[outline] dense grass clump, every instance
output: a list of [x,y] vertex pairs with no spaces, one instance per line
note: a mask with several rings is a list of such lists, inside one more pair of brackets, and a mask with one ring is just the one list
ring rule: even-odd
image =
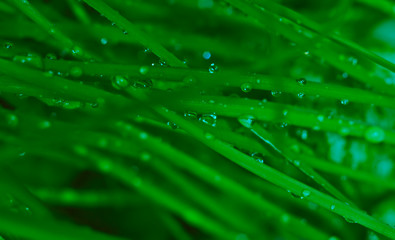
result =
[[75,240],[150,239],[214,239],[251,240],[259,239],[358,240],[395,239],[395,34],[395,3],[389,0],[320,1],[272,0],[3,0],[0,4],[0,239]]

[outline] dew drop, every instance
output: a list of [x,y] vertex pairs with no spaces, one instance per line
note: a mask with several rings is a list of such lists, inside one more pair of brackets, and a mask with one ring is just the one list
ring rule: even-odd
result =
[[144,80],[138,79],[133,82],[133,87],[138,88],[150,88],[154,85],[153,84],[151,79],[142,79]]
[[366,130],[364,135],[366,140],[373,143],[378,143],[382,142],[385,138],[385,133],[383,129],[379,127],[375,126],[371,126]]
[[333,210],[331,211],[335,210],[336,206],[335,205],[331,205],[330,208],[330,210]]
[[8,41],[4,43],[4,48],[7,49],[12,49],[14,47],[14,43],[9,41]]
[[307,82],[305,78],[300,78],[296,80],[297,84],[300,86],[305,86]]
[[324,120],[324,116],[323,115],[319,115],[318,114],[317,119],[319,122],[323,122]]
[[116,75],[118,76],[113,77],[112,80],[112,85],[115,89],[119,90],[127,88],[129,86],[129,82],[128,77],[124,76]]
[[280,91],[271,91],[271,95],[274,97],[278,97],[283,93]]
[[311,191],[310,191],[306,189],[302,191],[302,196],[305,197],[309,197],[311,195]]
[[241,90],[246,93],[251,92],[252,88],[251,84],[249,83],[243,83],[241,86]]
[[209,68],[209,73],[213,73],[211,74],[218,72],[218,68],[219,69],[217,65],[214,63],[212,63]]
[[184,117],[188,119],[197,119],[198,117],[197,113],[195,112],[189,111],[184,113]]
[[348,99],[341,99],[341,101],[340,101],[342,105],[346,105],[350,102],[349,101]]
[[170,122],[170,121],[165,124],[171,128],[171,129],[175,129],[179,128],[178,125],[177,126],[174,122]]
[[202,55],[204,59],[208,60],[209,59],[211,58],[211,53],[208,51],[204,51]]
[[298,98],[301,99],[305,96],[305,93],[301,92],[300,91],[297,95]]
[[263,164],[264,162],[264,157],[261,153],[257,152],[255,152],[251,154],[251,158],[252,157],[259,163]]
[[105,38],[101,38],[100,41],[100,42],[102,45],[106,45],[108,42],[109,41]]
[[250,129],[254,123],[255,122],[255,118],[254,117],[250,115],[245,115],[247,116],[242,116],[238,118],[238,121],[245,127]]
[[199,117],[199,121],[200,121],[213,127],[217,126],[216,125],[217,117],[214,112],[213,114],[203,114]]
[[80,47],[76,46],[73,48],[72,47],[71,53],[72,51],[72,55],[76,56],[80,56],[82,52],[82,49]]

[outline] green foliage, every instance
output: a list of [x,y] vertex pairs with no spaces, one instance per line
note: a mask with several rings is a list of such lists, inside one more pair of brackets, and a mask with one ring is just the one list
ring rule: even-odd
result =
[[35,0],[6,0],[0,4],[0,239],[236,239],[308,239],[313,240],[358,239],[395,239],[395,150],[395,96],[394,3],[386,0],[331,1],[195,0],[190,1],[174,0],[82,0],[49,1]]

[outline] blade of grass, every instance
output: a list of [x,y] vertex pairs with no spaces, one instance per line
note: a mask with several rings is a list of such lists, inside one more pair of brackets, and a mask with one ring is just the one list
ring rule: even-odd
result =
[[196,138],[217,152],[249,171],[278,186],[299,196],[303,196],[310,201],[318,205],[343,217],[379,233],[391,238],[395,238],[395,230],[394,228],[379,221],[363,212],[310,187],[277,171],[266,165],[257,163],[253,158],[246,155],[235,149],[230,145],[215,138],[215,136],[208,132],[204,132],[193,124],[183,119],[167,109],[157,107],[156,111],[163,116],[176,123]]
[[129,21],[124,17],[101,0],[84,0],[87,4],[106,17],[106,18],[115,23],[122,29],[131,34],[139,42],[144,46],[149,49],[168,64],[175,67],[182,67],[180,68],[186,67],[184,63],[167,50],[159,43],[154,40],[148,36]]

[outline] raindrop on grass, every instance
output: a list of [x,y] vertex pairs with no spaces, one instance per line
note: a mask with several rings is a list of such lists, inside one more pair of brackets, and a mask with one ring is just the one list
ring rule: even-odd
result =
[[302,191],[302,196],[305,197],[309,197],[311,195],[311,191],[306,189]]
[[383,129],[379,127],[375,126],[371,126],[366,130],[364,135],[366,140],[373,143],[378,143],[382,142],[385,138],[385,133]]
[[112,78],[112,85],[115,89],[119,90],[127,88],[129,85],[129,80],[126,76],[122,76],[118,75]]
[[184,113],[184,117],[188,119],[197,119],[197,117],[198,117],[196,112],[189,111]]
[[348,99],[341,99],[341,101],[340,101],[342,105],[346,105],[350,102],[349,101]]
[[10,49],[14,47],[14,43],[9,41],[8,41],[4,43],[4,48],[6,49]]
[[218,66],[214,63],[212,63],[209,68],[209,73],[213,73],[212,74],[218,71]]
[[153,84],[151,79],[146,79],[140,80],[140,79],[133,82],[133,87],[138,88],[150,88],[154,85]]
[[165,124],[171,128],[171,129],[175,129],[179,128],[174,122],[170,122],[170,121]]
[[257,152],[255,152],[251,154],[251,158],[252,157],[258,162],[263,164],[264,162],[264,157],[261,153]]
[[217,126],[216,125],[217,117],[214,112],[213,114],[203,114],[199,117],[199,121],[200,121],[213,127]]
[[246,93],[251,92],[252,88],[251,84],[249,83],[243,83],[241,86],[241,90]]
[[305,96],[305,93],[301,92],[300,91],[297,95],[298,98],[301,99]]
[[274,97],[278,97],[283,93],[280,91],[271,91],[271,95]]
[[250,115],[245,115],[247,116],[242,116],[238,118],[238,121],[245,127],[250,129],[254,123],[255,122],[255,118],[254,117]]
[[208,60],[209,59],[211,58],[211,53],[208,51],[204,51],[202,55],[204,59]]
[[297,82],[299,86],[305,86],[307,82],[305,78],[300,78],[295,81]]
[[330,206],[330,210],[333,210],[331,211],[335,210],[336,206],[334,204]]
[[100,42],[102,45],[106,45],[108,42],[109,41],[105,38],[101,38],[100,41]]

